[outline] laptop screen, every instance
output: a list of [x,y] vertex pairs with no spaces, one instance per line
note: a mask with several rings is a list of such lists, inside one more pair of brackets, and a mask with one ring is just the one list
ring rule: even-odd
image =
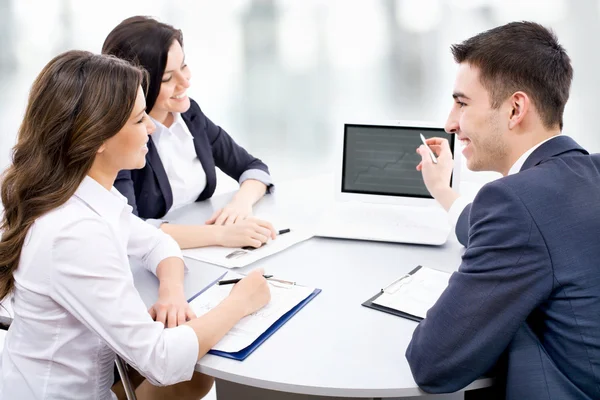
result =
[[[447,138],[453,152],[455,135],[450,135],[440,128],[428,128],[345,124],[342,177],[342,192],[350,193],[425,198],[432,198],[423,181],[421,173],[415,169],[422,157],[415,151],[422,143],[418,133],[422,133],[425,138],[438,137]],[[452,185],[452,176],[448,184]]]

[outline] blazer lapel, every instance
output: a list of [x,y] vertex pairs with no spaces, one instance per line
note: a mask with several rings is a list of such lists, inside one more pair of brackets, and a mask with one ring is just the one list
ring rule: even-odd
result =
[[194,145],[196,153],[206,175],[206,186],[203,192],[200,194],[199,199],[202,199],[206,192],[212,193],[216,184],[216,177],[215,164],[211,146],[209,142],[206,134],[203,133],[207,127],[201,125],[205,120],[201,118],[199,119],[194,111],[194,107],[190,107],[190,109],[181,115],[194,139]]
[[535,150],[532,153],[526,160],[521,169],[522,171],[535,166],[548,159],[568,152],[575,151],[585,154],[590,154],[580,146],[571,138],[567,136],[560,135],[545,143],[540,146]]
[[173,196],[171,187],[165,170],[159,155],[155,144],[151,135],[147,145],[148,147],[148,152],[146,156],[147,163],[153,171],[166,203],[166,212],[170,209],[173,204]]

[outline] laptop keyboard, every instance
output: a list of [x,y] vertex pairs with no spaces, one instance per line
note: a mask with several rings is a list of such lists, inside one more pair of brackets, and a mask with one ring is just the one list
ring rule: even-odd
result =
[[446,242],[450,229],[446,213],[441,208],[433,207],[415,207],[368,204],[338,203],[337,206],[322,216],[316,230],[316,236],[408,243],[440,245]]

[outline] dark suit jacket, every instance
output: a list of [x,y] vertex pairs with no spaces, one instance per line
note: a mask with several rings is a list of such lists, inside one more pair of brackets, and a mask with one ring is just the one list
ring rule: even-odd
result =
[[[219,167],[224,172],[237,181],[246,170],[257,169],[269,173],[268,167],[260,160],[252,156],[243,148],[236,144],[234,140],[221,128],[213,123],[201,110],[197,103],[191,99],[191,107],[181,115],[194,139],[195,150],[206,174],[206,187],[196,201],[201,201],[211,197],[215,190],[217,181],[215,167]],[[133,213],[143,218],[161,218],[166,214],[173,204],[172,190],[155,144],[150,135],[145,167],[137,170],[126,170],[119,172],[114,185],[128,200],[129,204],[133,207]]]
[[470,207],[463,212],[457,235],[467,246],[459,270],[452,275],[447,289],[416,329],[406,355],[416,381],[425,391],[436,393],[457,391],[485,373],[500,359],[506,360],[500,367],[499,376],[505,380],[506,398],[534,400],[600,399],[600,155],[590,155],[569,137],[560,136],[543,144],[528,157],[520,173],[502,178],[483,186]]

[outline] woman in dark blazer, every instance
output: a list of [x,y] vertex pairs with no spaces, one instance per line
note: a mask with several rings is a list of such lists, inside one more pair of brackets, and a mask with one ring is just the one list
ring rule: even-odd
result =
[[[187,96],[186,91],[190,84],[191,72],[185,61],[182,31],[148,17],[138,16],[126,19],[113,29],[104,42],[102,53],[116,56],[141,66],[148,72],[145,89],[147,112],[157,126],[149,141],[145,167],[139,170],[121,171],[114,185],[128,200],[135,213],[172,236],[182,248],[218,245],[229,247],[251,246],[258,247],[269,238],[275,238],[275,233],[270,223],[252,218],[252,207],[273,186],[268,168],[262,161],[254,157],[236,143],[223,129],[216,125],[203,113],[198,104]],[[229,204],[217,212],[203,225],[179,225],[166,223],[161,219],[168,211],[212,197],[216,186],[215,166],[240,183],[240,188]]]

